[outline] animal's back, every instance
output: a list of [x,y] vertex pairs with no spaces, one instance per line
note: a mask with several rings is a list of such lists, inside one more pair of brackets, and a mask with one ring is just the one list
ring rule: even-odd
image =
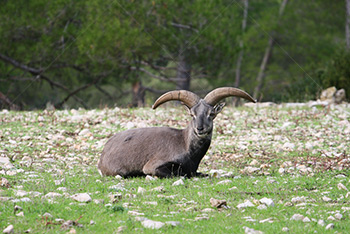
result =
[[104,175],[111,175],[132,176],[143,175],[143,166],[153,157],[158,157],[169,158],[173,155],[180,154],[186,150],[180,145],[184,145],[183,142],[182,130],[175,129],[167,127],[155,127],[151,128],[144,128],[127,130],[116,134],[111,138],[107,142],[102,153],[98,166],[100,172]]

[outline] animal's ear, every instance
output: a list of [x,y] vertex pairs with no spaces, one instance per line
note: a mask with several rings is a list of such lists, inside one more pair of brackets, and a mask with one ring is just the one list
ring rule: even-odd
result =
[[221,103],[220,103],[214,106],[213,111],[214,109],[215,116],[219,113],[221,112],[225,105],[225,103],[223,102]]

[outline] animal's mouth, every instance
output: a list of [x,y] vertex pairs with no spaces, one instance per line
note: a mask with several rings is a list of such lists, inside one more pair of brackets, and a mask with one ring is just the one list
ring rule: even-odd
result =
[[209,135],[210,133],[210,131],[204,131],[206,130],[202,131],[198,131],[197,129],[196,134],[197,136],[201,138],[203,138]]

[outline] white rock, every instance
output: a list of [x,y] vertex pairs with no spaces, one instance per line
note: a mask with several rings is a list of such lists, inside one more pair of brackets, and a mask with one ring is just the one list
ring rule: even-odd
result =
[[24,212],[22,211],[18,213],[17,212],[16,216],[21,217],[19,216],[24,217]]
[[88,136],[92,135],[89,129],[83,129],[83,130],[79,132],[79,136]]
[[281,174],[285,173],[285,169],[283,168],[279,168],[278,172]]
[[321,226],[324,226],[325,225],[325,221],[321,219],[319,220],[318,220],[317,224]]
[[117,175],[114,177],[118,180],[124,179],[123,178],[123,177],[119,175]]
[[142,194],[146,192],[146,189],[142,188],[143,187],[138,187],[137,193]]
[[264,198],[266,197],[263,198],[259,200],[260,202],[261,203],[267,205],[268,207],[272,207],[275,206],[275,205],[272,199],[268,198]]
[[141,222],[142,226],[146,228],[157,229],[158,229],[162,228],[165,224],[165,223],[157,221],[149,220],[145,220]]
[[4,229],[3,232],[3,233],[10,234],[14,232],[14,226],[12,225],[10,225]]
[[253,207],[255,206],[253,203],[248,200],[243,203],[237,205],[237,208],[242,209],[242,208]]
[[263,234],[264,232],[250,228],[247,227],[243,227],[244,230],[246,234]]
[[332,199],[326,196],[323,196],[322,199],[324,202],[331,202],[332,200]]
[[181,179],[180,179],[176,181],[172,184],[173,186],[184,185],[184,181]]
[[335,221],[336,220],[332,215],[328,217],[327,220],[331,221]]
[[226,179],[228,180],[224,180],[217,183],[217,185],[226,184],[232,183],[232,180]]
[[343,215],[339,213],[337,213],[333,216],[337,219],[340,220],[343,218]]
[[47,198],[51,198],[62,197],[62,194],[54,192],[50,192],[48,193],[43,197]]
[[243,173],[252,174],[260,170],[260,168],[249,166],[248,166],[243,169]]
[[27,193],[29,192],[22,190],[17,190],[15,194],[15,196],[19,197],[23,197],[29,194]]
[[72,199],[79,202],[91,202],[92,200],[89,194],[85,193],[77,193],[79,194],[75,194],[71,196]]
[[11,160],[7,157],[0,157],[0,168],[9,169],[13,168],[14,167],[10,161]]
[[301,197],[293,197],[291,200],[292,203],[299,203],[306,202],[306,198],[303,196]]
[[267,206],[264,204],[262,204],[258,206],[257,209],[261,210],[266,209],[267,209]]
[[300,221],[304,219],[305,217],[303,215],[299,214],[295,214],[289,219],[291,220]]
[[128,122],[125,127],[128,129],[134,128],[135,126],[136,125],[132,122]]
[[306,217],[302,220],[304,223],[311,222],[310,218]]
[[332,223],[331,223],[326,226],[326,230],[333,229],[334,228],[334,224]]
[[166,221],[165,223],[168,225],[175,226],[179,226],[180,224],[180,222],[176,221]]
[[153,181],[157,179],[156,178],[149,175],[148,174],[145,178],[145,180],[149,181]]
[[282,148],[285,150],[293,150],[295,148],[295,144],[294,143],[286,142],[283,146]]
[[49,213],[47,212],[43,214],[42,217],[54,218],[53,217],[50,213]]
[[344,190],[348,191],[348,190],[345,185],[341,184],[343,183],[339,183],[338,182],[337,187],[339,190]]
[[289,228],[287,227],[283,227],[282,230],[282,232],[289,232]]
[[137,216],[143,216],[144,214],[145,213],[141,213],[136,211],[128,211],[129,216],[130,215]]

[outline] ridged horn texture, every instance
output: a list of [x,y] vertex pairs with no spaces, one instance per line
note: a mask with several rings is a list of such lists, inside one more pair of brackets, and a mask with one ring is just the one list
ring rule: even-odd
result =
[[223,99],[230,96],[234,96],[243,98],[252,102],[256,103],[256,100],[249,95],[249,94],[244,91],[237,88],[229,87],[223,87],[215,89],[206,95],[204,99],[208,105],[214,106]]
[[199,102],[200,98],[199,96],[192,92],[185,90],[177,90],[175,91],[170,91],[164,94],[157,99],[153,105],[152,108],[155,109],[160,105],[168,101],[174,100],[178,100],[184,103],[187,107],[191,108]]

